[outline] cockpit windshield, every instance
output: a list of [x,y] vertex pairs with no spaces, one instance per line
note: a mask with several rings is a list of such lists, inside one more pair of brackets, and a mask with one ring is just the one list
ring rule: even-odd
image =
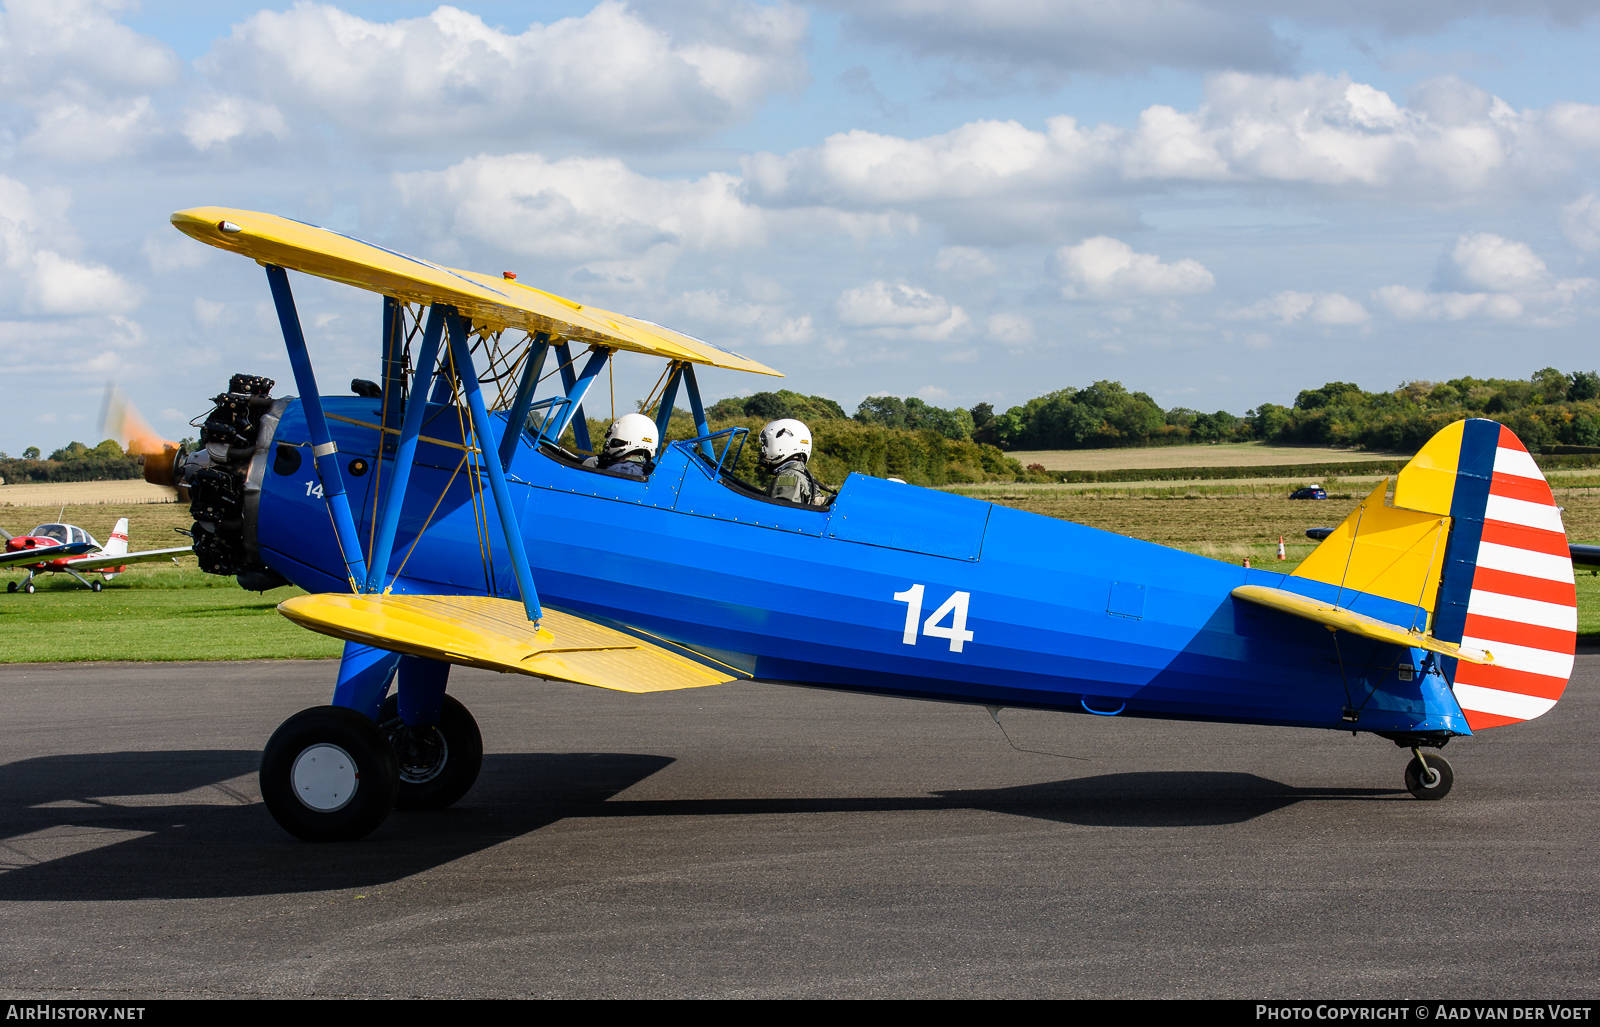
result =
[[61,524],[45,524],[37,527],[28,532],[28,536],[40,538],[51,538],[63,544],[69,543],[70,537],[69,526]]

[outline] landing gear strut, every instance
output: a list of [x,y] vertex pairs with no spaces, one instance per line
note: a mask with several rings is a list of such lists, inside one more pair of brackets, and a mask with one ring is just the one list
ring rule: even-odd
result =
[[1424,757],[1421,748],[1413,746],[1412,750],[1413,756],[1405,771],[1404,778],[1407,790],[1416,798],[1424,800],[1436,800],[1444,798],[1450,791],[1453,784],[1453,771],[1450,764],[1441,754],[1434,752]]

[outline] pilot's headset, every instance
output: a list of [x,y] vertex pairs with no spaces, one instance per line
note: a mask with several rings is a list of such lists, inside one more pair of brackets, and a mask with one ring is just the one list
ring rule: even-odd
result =
[[760,441],[762,460],[766,467],[776,467],[796,456],[808,463],[812,445],[808,427],[798,419],[786,418],[769,422],[761,432]]
[[653,460],[657,450],[657,431],[655,423],[647,416],[636,412],[619,417],[607,430],[602,452],[607,463],[614,463],[636,454],[643,454],[647,460]]

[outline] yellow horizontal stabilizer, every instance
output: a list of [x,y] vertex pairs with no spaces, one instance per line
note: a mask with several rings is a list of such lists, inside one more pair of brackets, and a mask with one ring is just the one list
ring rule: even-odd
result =
[[320,227],[269,214],[221,207],[200,207],[173,213],[170,220],[180,231],[204,243],[257,260],[336,281],[413,303],[453,305],[477,327],[514,329],[697,364],[777,376],[782,374],[759,362],[647,321],[583,304],[501,277],[449,268],[393,251]]
[[489,670],[516,673],[636,693],[653,692],[716,685],[748,676],[728,669],[712,669],[666,648],[571,614],[545,609],[542,627],[536,632],[520,602],[477,596],[314,594],[292,598],[278,605],[278,611],[304,628],[381,649]]
[[1234,597],[1321,624],[1331,629],[1343,630],[1360,636],[1407,647],[1423,649],[1477,664],[1494,664],[1494,659],[1489,652],[1441,641],[1424,632],[1409,629],[1291,592],[1263,586],[1245,585],[1231,590]]

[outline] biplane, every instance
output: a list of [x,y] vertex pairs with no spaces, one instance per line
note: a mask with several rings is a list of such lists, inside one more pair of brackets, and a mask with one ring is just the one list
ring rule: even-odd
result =
[[[114,527],[109,540],[104,547],[90,534],[76,525],[56,523],[39,525],[20,537],[1,531],[6,537],[5,551],[0,553],[0,569],[26,568],[27,574],[21,582],[13,580],[7,583],[7,592],[33,594],[37,589],[33,579],[41,573],[67,573],[95,593],[103,590],[103,582],[112,580],[130,565],[178,558],[191,553],[190,545],[128,553],[128,518],[120,518]],[[98,573],[101,579],[91,581],[82,575]]]
[[[565,299],[515,280],[440,266],[293,219],[210,206],[172,215],[179,231],[264,265],[299,397],[272,396],[272,381],[237,374],[203,425],[208,460],[170,448],[147,463],[147,477],[190,489],[201,566],[255,588],[291,582],[308,592],[278,606],[294,622],[346,642],[330,704],[292,715],[266,743],[259,776],[266,806],[281,825],[304,840],[349,840],[373,831],[392,809],[446,807],[466,794],[481,767],[482,743],[474,717],[446,689],[453,664],[634,692],[697,687],[748,679],[989,707],[1026,707],[1085,715],[1259,724],[1370,733],[1411,751],[1404,783],[1419,799],[1443,798],[1454,773],[1439,751],[1450,739],[1540,716],[1559,700],[1574,663],[1575,586],[1560,515],[1540,470],[1511,431],[1490,420],[1459,421],[1437,434],[1397,476],[1374,489],[1292,574],[1248,568],[985,502],[852,472],[826,508],[775,501],[734,473],[744,429],[711,431],[696,380],[697,367],[777,374],[759,362],[652,323]],[[619,478],[581,464],[591,446],[583,407],[619,352],[666,361],[650,403],[663,439],[681,391],[696,435],[662,447],[648,478]],[[382,296],[376,380],[353,382],[351,397],[321,392],[293,297],[290,271],[342,282]]]

